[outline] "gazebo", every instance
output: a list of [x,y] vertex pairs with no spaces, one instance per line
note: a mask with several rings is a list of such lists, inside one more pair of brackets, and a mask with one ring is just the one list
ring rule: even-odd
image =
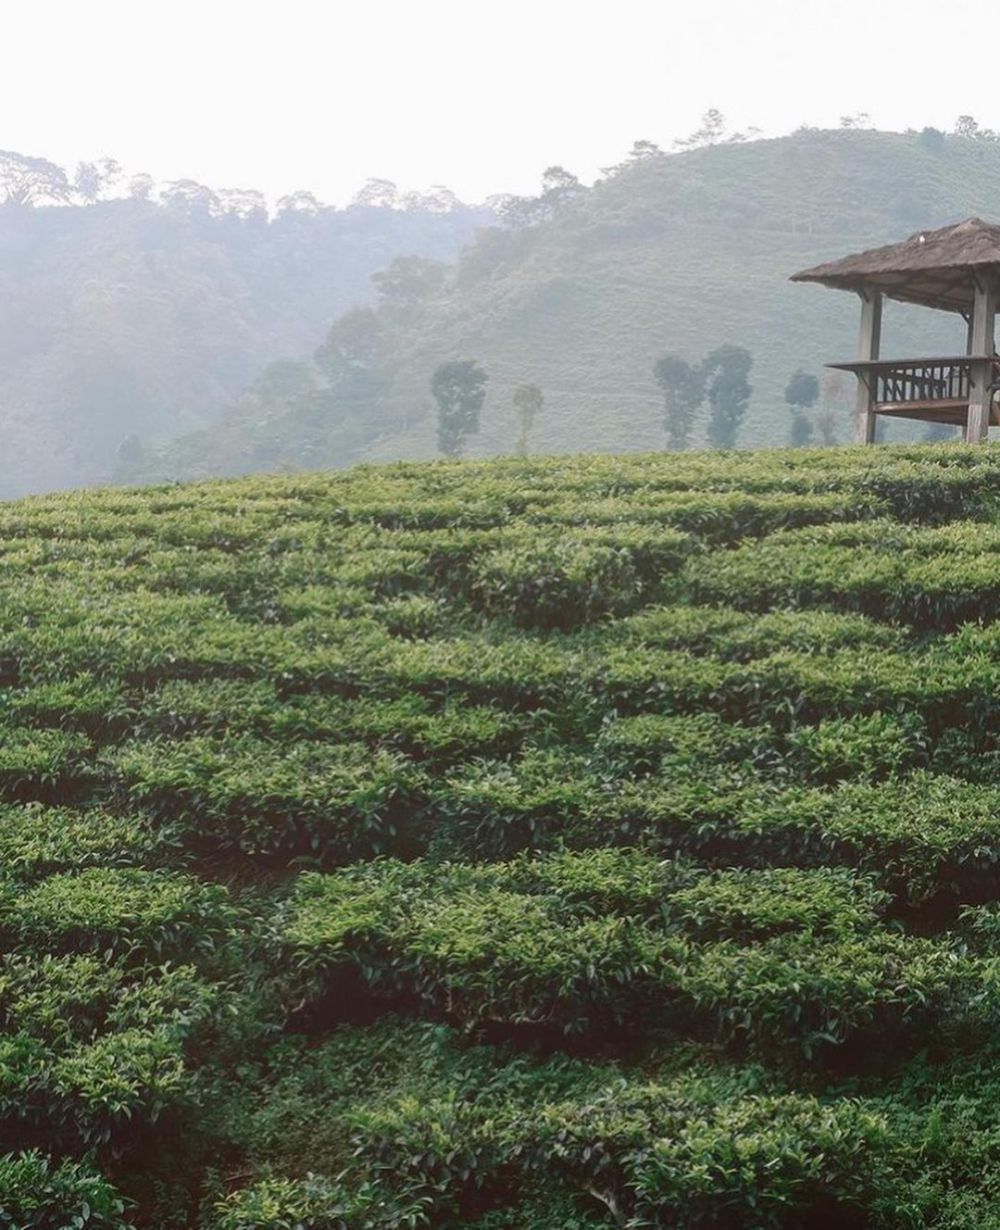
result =
[[[859,444],[873,442],[877,416],[890,416],[963,427],[966,442],[985,441],[990,425],[1000,425],[996,393],[1000,383],[1000,360],[996,356],[994,333],[997,292],[1000,288],[1000,227],[974,217],[953,225],[915,234],[902,242],[877,248],[799,272],[790,279],[796,282],[811,282],[856,292],[861,297],[861,323],[857,361],[827,365],[856,374],[858,385],[854,437]],[[910,359],[881,359],[880,350],[882,304],[884,297],[960,314],[967,323],[967,347],[964,355]]]

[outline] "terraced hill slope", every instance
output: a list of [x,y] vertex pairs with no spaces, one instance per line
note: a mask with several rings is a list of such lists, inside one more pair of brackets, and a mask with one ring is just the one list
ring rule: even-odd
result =
[[934,448],[444,464],[32,499],[0,508],[1,858],[0,1208],[10,1225],[285,1230],[289,1227],[592,1230],[602,1227],[991,1227],[1000,1193],[998,1052],[1000,915],[1000,455],[990,448]]
[[[513,453],[518,431],[513,392],[523,381],[540,385],[546,402],[533,430],[532,449],[636,451],[663,447],[663,396],[652,375],[655,362],[669,351],[696,362],[723,343],[744,346],[753,353],[752,399],[738,438],[741,446],[786,445],[792,421],[783,391],[797,367],[820,374],[824,363],[855,354],[859,311],[855,296],[788,282],[796,270],[976,214],[995,219],[1000,199],[1000,144],[954,136],[837,130],[704,148],[637,161],[569,202],[536,227],[482,231],[445,278],[417,302],[385,303],[367,324],[348,317],[334,333],[348,363],[323,398],[244,399],[227,419],[122,469],[131,479],[207,477],[281,468],[339,466],[361,459],[431,458],[436,454],[436,417],[428,382],[437,364],[458,358],[476,359],[490,375],[480,434],[468,441],[470,456]],[[963,352],[965,329],[959,316],[887,304],[882,353],[898,356]],[[851,385],[825,398],[842,441],[850,438]],[[706,402],[698,413],[692,443],[704,442],[710,411]],[[888,426],[892,440],[912,438],[914,427],[899,420]]]

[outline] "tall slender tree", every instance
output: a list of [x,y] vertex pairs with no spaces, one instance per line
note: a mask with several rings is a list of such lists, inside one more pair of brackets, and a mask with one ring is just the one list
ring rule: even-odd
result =
[[785,390],[785,400],[792,412],[792,420],[790,428],[790,443],[795,447],[803,447],[812,442],[814,426],[807,412],[815,406],[819,396],[819,382],[815,376],[799,369],[791,375]]
[[462,456],[467,435],[479,433],[480,413],[484,401],[488,376],[476,362],[471,360],[456,360],[439,365],[433,373],[430,384],[432,394],[437,404],[438,418],[438,445],[442,454],[449,457]]
[[532,382],[517,387],[513,395],[513,401],[517,413],[519,430],[516,445],[516,451],[519,456],[526,456],[528,452],[528,441],[536,419],[544,404],[544,399],[541,389]]
[[676,354],[666,354],[654,366],[654,378],[662,390],[664,401],[664,427],[667,438],[667,448],[674,450],[683,450],[687,448],[695,414],[704,400],[705,388],[705,375],[702,367],[693,365]]
[[731,448],[735,446],[738,431],[745,415],[752,391],[748,378],[753,364],[752,354],[746,348],[730,344],[724,344],[711,352],[704,361],[704,374],[710,409],[708,432],[710,444],[718,448]]

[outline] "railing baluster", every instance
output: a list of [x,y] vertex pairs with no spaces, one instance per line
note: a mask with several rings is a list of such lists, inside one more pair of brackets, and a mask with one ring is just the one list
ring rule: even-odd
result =
[[[873,364],[868,371],[877,403],[884,405],[896,405],[911,402],[933,403],[947,401],[963,401],[968,399],[971,380],[971,361],[965,358],[951,361],[931,360],[924,363],[888,364]],[[995,378],[1000,382],[1000,356],[993,368]],[[869,365],[864,365],[857,370],[863,370]]]

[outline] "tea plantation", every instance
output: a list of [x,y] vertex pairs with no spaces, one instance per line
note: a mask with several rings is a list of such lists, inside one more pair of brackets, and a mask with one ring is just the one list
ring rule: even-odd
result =
[[1000,452],[990,446],[452,463],[45,497],[0,507],[0,1227],[166,1230],[596,1230],[604,1228],[1000,1227]]

